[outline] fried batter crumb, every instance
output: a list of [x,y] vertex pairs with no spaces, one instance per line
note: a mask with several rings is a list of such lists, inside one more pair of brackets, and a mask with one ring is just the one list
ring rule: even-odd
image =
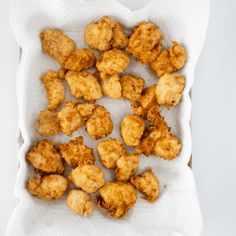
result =
[[74,189],[69,192],[67,197],[66,202],[69,208],[76,213],[82,216],[88,216],[93,212],[94,208],[94,204],[90,198],[88,194],[80,190]]
[[137,194],[135,189],[131,184],[123,182],[109,182],[104,185],[99,191],[100,195],[97,198],[97,200],[98,208],[102,210],[107,211],[109,216],[113,218],[119,218],[123,217],[127,214],[129,209],[133,207],[135,203],[137,198]]
[[62,82],[59,78],[57,73],[53,71],[49,70],[41,77],[42,82],[43,81],[45,88],[47,92],[48,104],[48,110],[55,110],[64,100],[65,95],[65,91],[64,86]]
[[40,111],[40,113],[36,121],[36,128],[39,134],[43,136],[49,136],[54,135],[60,132],[61,130],[59,121],[57,117],[57,113],[52,111],[44,110],[45,111]]
[[99,83],[97,77],[92,74],[88,72],[84,71],[80,72],[72,71],[68,71],[65,78],[67,81],[69,85],[71,92],[71,93],[74,97],[78,99],[82,98],[88,101],[93,102],[99,99],[103,96],[102,91],[102,89]]
[[166,73],[170,74],[180,69],[184,66],[186,62],[187,54],[185,48],[177,42],[175,41],[173,41],[173,46],[169,50],[165,50],[161,52],[161,53],[156,60],[151,63],[150,66],[151,70],[159,77],[163,76]]
[[125,182],[129,180],[135,173],[138,167],[139,160],[139,156],[134,154],[125,154],[127,155],[122,155],[117,161],[116,163],[117,167],[115,171],[117,181],[123,181]]
[[160,188],[158,179],[157,178],[153,173],[151,169],[148,170],[135,177],[133,177],[131,178],[131,182],[135,187],[135,188],[141,192],[146,196],[143,198],[150,202],[152,202],[156,201],[159,195]]
[[120,82],[121,82],[122,90],[122,96],[126,99],[133,101],[137,101],[140,99],[142,91],[144,87],[144,84],[145,82],[143,78],[137,77],[133,75],[129,74],[122,76]]
[[93,113],[87,121],[86,124],[86,130],[90,137],[94,139],[98,139],[103,138],[110,134],[112,132],[113,128],[113,123],[111,119],[110,114],[106,108],[102,106],[98,105],[95,109]]
[[94,164],[95,158],[94,159],[93,149],[83,144],[83,138],[81,135],[74,140],[72,140],[67,143],[63,144],[59,144],[60,153],[65,160],[68,165],[74,167],[84,164]]
[[67,36],[61,31],[57,29],[46,29],[42,31],[40,35],[42,47],[43,51],[48,54],[55,59],[62,65],[72,52],[75,50],[76,46],[75,42]]
[[139,143],[144,131],[145,126],[144,123],[143,119],[136,115],[126,115],[123,119],[121,125],[121,134],[124,140],[125,144],[126,144],[129,146],[137,146]]
[[182,76],[178,74],[164,74],[159,80],[156,87],[155,94],[156,92],[157,102],[158,104],[166,106],[169,109],[179,103],[182,96],[182,93],[185,86],[185,78]]
[[63,195],[67,188],[68,183],[66,179],[63,176],[59,175],[46,175],[48,176],[40,177],[42,176],[37,176],[30,178],[27,184],[27,188],[30,193],[34,196],[40,199],[47,200],[55,200],[60,199]]
[[56,149],[50,141],[46,140],[42,140],[27,153],[26,158],[27,160],[35,169],[45,173],[61,173],[64,171],[64,167],[62,159],[60,155],[57,151]]
[[157,58],[160,53],[162,45],[162,40],[163,36],[161,32],[157,26],[155,24],[147,22],[143,22],[136,27],[133,32],[129,39],[129,43],[127,49],[128,52],[133,55],[138,62],[142,64],[146,64],[149,63],[153,61]]
[[89,103],[79,103],[77,106],[77,108],[80,114],[85,121],[91,116],[93,112],[96,107],[96,105]]
[[68,177],[71,182],[75,184],[78,188],[80,188],[84,191],[88,193],[93,193],[95,192],[104,185],[105,181],[103,172],[95,165],[90,165],[86,164],[88,165],[81,165],[77,167],[71,171]]
[[91,49],[85,48],[81,48],[72,52],[68,58],[66,60],[63,65],[64,67],[65,68],[69,70],[80,71],[88,69],[94,66],[96,58]]

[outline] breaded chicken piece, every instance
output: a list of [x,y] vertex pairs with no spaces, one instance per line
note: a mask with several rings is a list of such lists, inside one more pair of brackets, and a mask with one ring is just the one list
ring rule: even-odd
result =
[[62,197],[66,190],[68,185],[67,179],[60,175],[48,175],[41,177],[42,176],[37,176],[30,178],[27,184],[27,188],[30,193],[34,196],[40,199],[47,200],[56,200],[62,198]]
[[122,49],[127,47],[128,43],[128,39],[124,32],[123,27],[118,23],[112,19],[106,16],[104,16],[97,21],[99,22],[93,22],[87,25],[85,29],[84,36],[85,41],[89,46],[89,47],[93,49],[97,49],[101,51],[109,50],[111,48],[115,48]]
[[113,138],[109,138],[107,139],[102,141],[97,144],[97,149],[99,154],[100,160],[104,167],[109,168],[114,168],[116,167],[116,163],[119,158],[126,153],[124,146],[119,140]]
[[158,139],[154,146],[153,153],[155,156],[160,157],[166,160],[171,160],[177,157],[181,151],[182,145],[181,141],[175,136],[171,134],[166,134],[168,135],[161,137],[163,138]]
[[93,149],[83,144],[83,138],[81,135],[74,140],[72,140],[67,143],[63,144],[59,144],[60,154],[61,152],[62,157],[66,162],[69,166],[76,167],[79,165],[86,164],[94,164],[95,158],[94,159]]
[[68,177],[71,182],[75,184],[78,188],[80,188],[84,191],[88,193],[93,193],[95,192],[104,185],[105,181],[103,172],[95,165],[91,165],[85,164],[87,165],[81,165],[77,167],[71,171]]
[[163,76],[166,73],[170,74],[180,69],[184,66],[186,62],[187,54],[185,48],[177,42],[175,41],[173,41],[173,47],[168,50],[163,50],[156,60],[151,63],[150,62],[150,67],[153,72],[159,77]]
[[75,42],[67,36],[61,31],[57,29],[46,29],[42,31],[40,35],[42,47],[43,51],[48,54],[56,60],[62,65],[72,52],[75,50],[76,46]]
[[145,125],[143,119],[136,115],[126,115],[125,117],[124,115],[121,125],[121,134],[123,138],[126,145],[131,146],[137,146],[139,143],[144,131]]
[[43,82],[47,93],[48,103],[48,110],[55,110],[64,100],[65,94],[65,90],[64,86],[62,82],[59,78],[57,73],[53,71],[49,70],[41,77],[41,79]]
[[82,117],[85,121],[91,116],[93,112],[96,107],[96,105],[89,103],[79,103],[77,106],[77,108]]
[[106,76],[103,78],[100,77],[100,83],[102,88],[103,94],[113,99],[120,99],[122,95],[122,89],[120,81],[120,78],[118,74],[113,74],[115,75],[110,75]]
[[65,78],[67,81],[69,85],[71,92],[71,93],[76,99],[82,98],[88,101],[94,102],[99,99],[102,98],[103,94],[102,93],[102,89],[99,83],[97,78],[92,74],[88,72],[84,71],[80,72],[72,71],[68,71]]
[[94,208],[94,204],[90,198],[89,194],[77,189],[76,189],[69,191],[66,201],[67,204],[70,209],[76,213],[82,216],[88,216],[93,212]]
[[43,140],[39,142],[38,141],[37,145],[30,149],[26,156],[27,161],[37,170],[46,173],[61,173],[64,171],[64,167],[62,159],[60,155],[57,151],[56,149],[50,141],[46,140]]
[[88,69],[94,66],[96,60],[95,55],[94,55],[92,50],[87,48],[81,48],[72,52],[68,58],[66,60],[63,65],[64,67],[65,68],[69,70],[80,71]]
[[157,103],[156,105],[154,105],[151,107],[149,109],[147,113],[147,117],[146,115],[147,120],[154,122],[158,117],[160,113],[160,107]]
[[44,110],[45,111],[40,111],[40,113],[36,121],[36,128],[39,134],[43,136],[49,136],[54,135],[60,132],[61,130],[60,124],[58,119],[57,117],[57,113],[52,111]]
[[153,173],[151,169],[148,170],[135,177],[133,177],[131,178],[131,182],[135,187],[138,190],[144,194],[144,196],[143,198],[150,202],[152,202],[156,201],[159,196],[160,189],[159,182],[157,178]]
[[174,106],[178,104],[180,102],[185,85],[185,78],[182,76],[178,74],[164,74],[159,80],[156,87],[155,93],[157,98],[157,102],[159,105],[163,105],[169,109]]
[[111,50],[103,52],[101,56],[97,58],[96,66],[98,71],[101,73],[101,77],[105,77],[108,75],[113,75],[119,73],[121,73],[128,65],[130,60],[128,55],[122,51],[117,49],[111,49]]
[[109,182],[104,185],[99,191],[100,194],[97,198],[97,200],[98,208],[102,210],[107,211],[109,216],[113,218],[119,218],[123,217],[127,214],[129,209],[133,207],[137,199],[137,194],[135,189],[131,184],[123,182]]
[[86,130],[90,137],[94,139],[98,139],[103,138],[110,134],[112,132],[113,128],[113,123],[111,119],[109,111],[105,108],[105,107],[98,105],[93,112],[93,113],[87,121],[85,125],[86,125]]
[[135,101],[134,102],[139,100],[141,96],[142,91],[144,87],[144,84],[145,82],[143,78],[137,77],[133,75],[129,74],[122,76],[120,81],[122,88],[122,96],[126,99],[133,101]]
[[80,128],[84,123],[84,120],[79,111],[77,108],[78,103],[74,102],[66,102],[64,106],[58,113],[58,117],[60,124],[62,132],[64,132],[66,135],[71,136],[73,132]]
[[131,154],[125,154],[127,155],[122,155],[117,161],[116,163],[117,167],[115,171],[116,178],[118,181],[122,181],[126,182],[127,181],[135,174],[138,167],[139,159],[139,155]]
[[155,60],[158,56],[160,53],[162,45],[162,42],[163,36],[161,32],[158,27],[154,24],[149,22],[143,22],[137,26],[134,30],[132,34],[129,39],[129,43],[127,48],[127,52],[133,55],[138,62],[142,64],[146,64],[151,62]]

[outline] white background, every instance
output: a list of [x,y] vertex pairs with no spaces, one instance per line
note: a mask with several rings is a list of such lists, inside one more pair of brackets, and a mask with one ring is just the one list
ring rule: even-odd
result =
[[[211,0],[211,8],[209,26],[204,47],[196,69],[195,80],[192,93],[193,103],[192,119],[193,139],[193,169],[197,183],[204,222],[204,236],[236,236],[236,139],[235,135],[236,131],[236,23],[236,0]],[[17,171],[17,109],[15,83],[15,79],[19,55],[19,50],[16,42],[12,34],[9,21],[9,14],[10,0],[0,0],[0,104],[0,156],[1,162],[0,167],[0,236],[3,236],[8,219],[17,202],[14,196],[14,183]]]

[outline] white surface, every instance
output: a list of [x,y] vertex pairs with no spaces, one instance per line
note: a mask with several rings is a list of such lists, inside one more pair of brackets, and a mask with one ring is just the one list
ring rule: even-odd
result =
[[[219,1],[215,0],[212,4],[209,30],[204,51],[200,60],[196,74],[196,78],[193,91],[193,145],[194,149],[193,154],[193,164],[201,201],[205,227],[204,235],[209,236],[219,236],[223,235],[234,236],[236,233],[235,225],[236,193],[234,180],[236,176],[234,173],[236,159],[236,155],[234,146],[236,145],[234,136],[236,115],[234,104],[236,98],[235,91],[236,82],[234,74],[234,69],[236,66],[234,57],[236,50],[235,42],[236,37],[235,28],[236,17],[235,13],[236,9],[236,4],[234,0],[230,1]],[[1,39],[1,66],[2,83],[0,95],[1,107],[5,112],[0,118],[1,132],[1,151],[2,165],[0,183],[3,191],[1,195],[0,207],[1,211],[0,216],[0,235],[3,235],[4,230],[7,219],[16,201],[12,193],[17,166],[15,154],[16,144],[16,110],[14,78],[18,58],[17,55],[17,47],[10,32],[8,21],[8,8],[9,4],[7,0],[2,0],[0,9]]]

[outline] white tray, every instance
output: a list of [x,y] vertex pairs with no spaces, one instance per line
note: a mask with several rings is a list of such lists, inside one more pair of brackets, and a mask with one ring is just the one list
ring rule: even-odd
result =
[[[189,125],[191,112],[191,100],[189,94],[193,81],[194,69],[203,44],[208,20],[209,2],[205,0],[153,0],[143,7],[133,11],[114,0],[92,0],[88,1],[76,0],[14,0],[12,10],[12,25],[17,40],[22,50],[22,54],[17,77],[17,90],[19,110],[19,128],[21,133],[19,154],[18,154],[20,166],[17,178],[15,192],[19,202],[13,213],[8,225],[6,236],[45,236],[104,235],[124,235],[193,236],[200,236],[202,229],[202,220],[192,171],[188,166],[191,154],[191,134]],[[151,204],[140,198],[135,206],[126,218],[119,220],[110,219],[96,209],[91,217],[83,218],[74,214],[67,208],[65,201],[45,202],[32,197],[26,190],[25,185],[28,178],[33,172],[25,161],[25,154],[32,144],[41,138],[35,130],[34,123],[39,111],[46,108],[46,99],[44,89],[39,79],[40,75],[48,69],[58,69],[59,65],[41,51],[39,36],[40,31],[47,27],[56,27],[62,29],[77,42],[78,47],[86,46],[83,41],[83,29],[88,22],[95,20],[104,15],[109,15],[118,20],[129,29],[144,20],[149,20],[159,25],[165,37],[164,46],[170,46],[172,40],[178,40],[184,44],[188,52],[188,61],[181,73],[186,76],[187,80],[181,104],[167,112],[166,108],[162,111],[174,134],[180,137],[183,143],[183,147],[179,156],[174,160],[169,162],[159,158],[150,158],[142,157],[139,171],[151,166],[161,182],[161,197],[156,203]],[[130,112],[130,104],[126,101],[119,101],[114,103],[110,99],[106,98],[98,102],[109,109],[116,128],[109,137],[119,137],[118,127],[123,115]],[[145,78],[147,87],[157,81],[148,69],[132,61],[126,72],[134,72]],[[90,146],[95,147],[95,142],[91,142],[85,131],[82,129],[74,134],[72,138],[82,134],[85,138],[85,143]],[[71,139],[61,134],[51,138],[55,142],[64,142]],[[106,179],[109,180],[110,174],[106,172]],[[65,98],[72,99],[68,93]]]

